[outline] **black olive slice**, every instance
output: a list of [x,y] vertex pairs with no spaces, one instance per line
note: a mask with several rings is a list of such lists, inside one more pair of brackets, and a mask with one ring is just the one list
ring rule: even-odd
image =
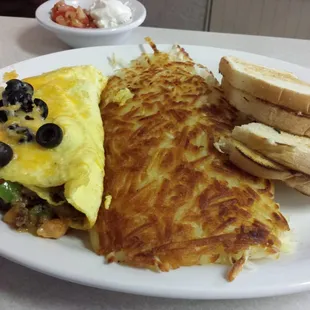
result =
[[14,105],[17,103],[21,103],[24,101],[25,93],[21,91],[8,92],[6,89],[2,94],[2,98],[4,106],[13,105]]
[[0,123],[5,123],[8,119],[7,115],[5,111],[0,111]]
[[15,130],[16,133],[19,134],[24,134],[28,132],[30,130],[28,128],[20,126],[18,126]]
[[8,100],[9,92],[5,90],[2,92],[2,104],[3,106],[7,106],[8,104]]
[[33,139],[34,141],[34,136],[33,134],[28,128],[24,127],[19,127],[16,131],[17,134],[21,134],[22,136],[23,137],[19,139],[19,143],[28,143],[32,141]]
[[34,92],[34,89],[32,85],[26,82],[23,82],[23,86],[22,87],[24,91],[32,96]]
[[10,125],[7,128],[10,130],[15,131],[16,134],[21,135],[21,137],[18,142],[21,143],[26,143],[31,142],[34,138],[34,134],[26,127],[19,126],[19,125],[15,123]]
[[[5,123],[8,119],[8,117],[6,111],[2,110],[0,110],[0,123]],[[0,99],[0,107],[3,107],[4,106],[3,101],[4,100]]]
[[34,104],[40,109],[40,113],[43,119],[47,119],[46,118],[48,115],[48,107],[46,103],[42,100],[37,98],[34,99]]
[[12,79],[7,82],[7,85],[5,89],[2,94],[3,102],[4,106],[13,105],[20,103],[21,105],[21,109],[27,113],[31,112],[33,108],[32,96],[34,91],[33,87],[29,83],[20,81],[21,80],[16,79]]
[[34,120],[34,118],[28,115],[26,115],[25,118],[25,120]]
[[57,125],[52,123],[48,123],[43,125],[38,129],[38,130],[36,134],[36,140],[38,144],[45,148],[53,148],[57,146],[62,142],[63,136],[63,132],[61,128]]
[[19,143],[21,144],[23,143],[27,143],[31,142],[34,138],[34,136],[27,128],[27,130],[24,134],[23,132],[23,137],[19,139]]
[[14,92],[19,90],[22,89],[23,85],[23,82],[17,79],[12,79],[6,82],[7,85],[5,89],[6,90],[10,92]]
[[34,89],[32,85],[26,82],[16,79],[12,79],[6,82],[7,85],[5,89],[6,91],[11,92],[22,91],[22,92],[30,94],[32,97],[34,90]]
[[1,168],[5,166],[12,160],[13,156],[13,151],[11,147],[5,143],[4,142],[0,142],[0,166]]
[[10,130],[15,130],[20,126],[18,124],[14,123],[8,126],[9,131]]
[[21,110],[22,110],[26,113],[32,112],[33,108],[33,104],[32,97],[30,94],[26,93],[25,93],[23,97],[22,97],[20,101],[21,105]]
[[[5,123],[8,119],[6,112],[4,110],[0,110],[0,123]],[[4,106],[3,105],[3,101],[1,99],[0,101],[0,107]]]

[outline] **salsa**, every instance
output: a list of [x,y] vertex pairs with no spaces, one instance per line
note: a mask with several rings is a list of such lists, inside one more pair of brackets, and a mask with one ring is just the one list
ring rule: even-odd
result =
[[56,3],[52,9],[51,14],[51,19],[58,24],[65,26],[67,26],[77,28],[97,28],[92,18],[88,13],[87,10],[80,8],[82,7],[77,7],[77,8],[70,5],[66,5],[64,1],[60,1]]

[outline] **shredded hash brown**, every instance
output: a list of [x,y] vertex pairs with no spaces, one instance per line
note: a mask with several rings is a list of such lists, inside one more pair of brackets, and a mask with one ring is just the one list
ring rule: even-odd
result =
[[101,111],[105,130],[106,174],[104,184],[105,194],[111,196],[109,208],[103,202],[95,228],[91,232],[92,243],[97,253],[106,256],[108,262],[118,262],[133,266],[165,271],[183,266],[217,263],[233,265],[228,274],[228,280],[233,280],[240,271],[247,260],[277,255],[281,251],[281,235],[290,228],[280,212],[279,207],[273,200],[273,186],[271,182],[251,176],[232,165],[225,154],[218,152],[214,145],[221,137],[229,135],[237,118],[237,113],[223,98],[218,82],[206,68],[195,64],[183,49],[177,45],[170,53],[159,52],[154,43],[149,40],[154,53],[150,55],[145,54],[110,78],[102,96]]

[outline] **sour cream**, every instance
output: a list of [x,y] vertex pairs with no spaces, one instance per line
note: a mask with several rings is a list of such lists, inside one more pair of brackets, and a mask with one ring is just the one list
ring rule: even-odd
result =
[[99,28],[107,28],[116,27],[128,22],[132,20],[132,11],[127,5],[122,2],[118,0],[96,0],[90,8],[89,12],[95,23]]

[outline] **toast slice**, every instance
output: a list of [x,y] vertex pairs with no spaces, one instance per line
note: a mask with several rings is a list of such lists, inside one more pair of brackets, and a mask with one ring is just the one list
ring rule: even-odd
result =
[[263,66],[252,64],[232,56],[228,56],[221,59],[219,66],[219,71],[232,86],[240,90],[247,92],[253,96],[271,103],[277,105],[285,107],[295,111],[310,114],[310,84],[300,80],[298,77],[288,72],[272,69]]
[[247,172],[252,175],[257,177],[275,180],[279,180],[284,182],[289,186],[306,195],[310,196],[310,176],[295,171],[291,171],[285,167],[274,162],[262,155],[250,149],[243,144],[233,139],[222,138],[218,145],[221,151],[227,153],[231,162],[239,168]]
[[235,127],[232,133],[232,137],[236,140],[242,143],[249,148],[256,151],[273,161],[291,169],[310,175],[310,163],[309,159],[310,151],[310,139],[306,137],[301,137],[277,130],[269,126],[259,123],[252,123]]
[[253,96],[248,93],[233,87],[224,77],[222,80],[222,88],[226,98],[232,106],[243,113],[255,119],[260,122],[265,124],[293,134],[310,137],[310,116],[285,108],[273,104]]

